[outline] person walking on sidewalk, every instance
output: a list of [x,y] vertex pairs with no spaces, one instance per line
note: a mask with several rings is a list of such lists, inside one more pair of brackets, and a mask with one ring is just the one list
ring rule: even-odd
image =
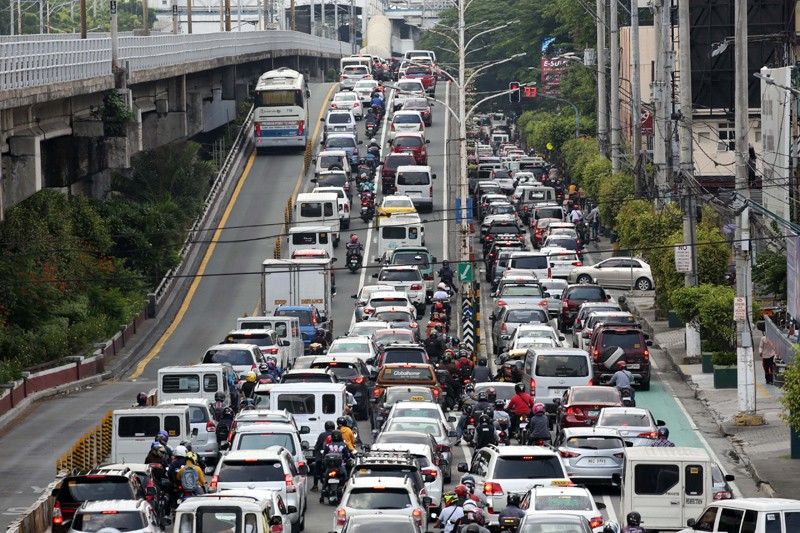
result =
[[761,357],[763,370],[764,370],[765,378],[767,384],[773,384],[774,376],[776,349],[774,342],[763,335],[760,340],[758,347],[759,356]]
[[589,224],[591,230],[590,239],[596,241],[599,239],[599,230],[600,220],[599,207],[595,205],[586,216],[587,223]]

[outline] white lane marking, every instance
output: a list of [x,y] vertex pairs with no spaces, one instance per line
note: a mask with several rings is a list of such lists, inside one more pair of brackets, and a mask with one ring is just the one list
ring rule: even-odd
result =
[[[372,242],[372,237],[373,229],[377,215],[377,202],[375,202],[375,216],[368,227],[360,277],[357,292],[358,293],[364,285],[367,271],[367,266],[370,262],[370,250]],[[392,101],[394,94],[394,90],[390,89],[389,98],[385,99],[385,108],[380,140],[381,151],[379,160],[383,161],[383,153],[386,137],[389,113],[389,109],[391,109]],[[377,170],[373,181],[376,201],[378,194],[378,179],[380,174]],[[350,325],[351,329],[356,322],[355,312],[353,312]],[[360,200],[358,204],[360,210]]]
[[[727,475],[728,473],[724,465],[700,431],[690,414],[676,394],[670,383],[662,379],[661,381],[664,386],[672,395],[679,408],[689,423],[690,427],[696,434],[706,450],[722,471],[723,475]],[[729,482],[735,498],[742,498],[743,494],[735,482]],[[657,364],[653,358],[651,358],[651,364],[660,375],[661,373]]]
[[[449,260],[448,252],[449,248],[448,239],[449,200],[448,177],[448,148],[449,132],[450,116],[446,111],[444,114],[445,120],[444,128],[443,157],[443,168],[442,172],[443,176],[443,204],[442,209],[443,217],[443,245],[442,260]],[[450,85],[449,81],[445,85],[445,101],[449,106],[449,99]]]
[[616,512],[613,501],[609,495],[603,495],[602,498],[603,502],[606,506],[607,521],[611,521],[619,523],[618,521]]

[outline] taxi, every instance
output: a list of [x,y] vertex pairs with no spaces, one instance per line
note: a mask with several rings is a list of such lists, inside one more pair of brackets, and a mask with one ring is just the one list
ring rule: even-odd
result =
[[378,216],[390,216],[394,214],[409,213],[417,213],[416,209],[410,197],[398,195],[392,195],[384,197],[377,211]]

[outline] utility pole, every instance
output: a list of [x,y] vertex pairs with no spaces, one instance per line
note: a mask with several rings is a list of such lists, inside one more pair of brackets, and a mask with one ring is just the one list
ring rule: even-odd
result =
[[87,39],[87,9],[86,0],[80,0],[79,4],[80,18],[80,27],[81,39]]
[[[693,114],[692,102],[691,69],[690,22],[690,9],[688,0],[678,0],[678,14],[680,45],[679,52],[679,80],[680,126],[679,130],[681,179],[683,199],[683,235],[684,243],[688,244],[691,258],[691,271],[685,274],[685,286],[690,287],[698,285],[698,274],[696,248],[696,217],[695,196],[693,192]],[[688,357],[700,357],[701,350],[699,326],[693,321],[685,325],[685,337],[686,353]]]
[[618,0],[610,0],[610,21],[611,25],[610,34],[610,60],[611,64],[610,79],[610,107],[611,111],[610,116],[612,172],[616,173],[620,172],[621,160],[620,133],[620,105],[619,92],[620,74]]
[[634,180],[635,186],[635,193],[638,198],[642,193],[642,185],[638,166],[641,155],[641,81],[639,29],[639,15],[638,0],[631,0],[630,4],[631,20],[631,68],[632,78],[631,85],[632,108],[631,112],[633,129],[632,147],[634,159],[634,166],[637,170]]
[[145,36],[150,35],[149,22],[148,0],[142,0],[143,27],[143,32]]
[[292,31],[296,31],[296,0],[291,0],[290,6],[290,10],[291,22],[290,28]]
[[356,46],[356,31],[355,24],[356,20],[355,13],[355,4],[354,0],[350,0],[350,39],[352,52],[354,55],[357,53]]
[[651,85],[653,94],[652,98],[654,105],[654,137],[653,160],[655,167],[656,196],[661,196],[667,189],[668,178],[671,166],[671,106],[669,102],[671,98],[671,74],[672,66],[670,0],[653,0],[656,49],[655,79]]
[[752,322],[751,297],[752,293],[749,215],[749,203],[750,199],[748,173],[749,145],[747,134],[749,128],[748,119],[748,53],[747,0],[735,0],[735,148],[736,152],[735,185],[740,195],[746,199],[745,207],[737,218],[735,255],[736,277],[736,296],[745,300],[745,320],[736,321],[738,396],[738,406],[741,414],[755,412],[755,391],[753,345],[749,326]]
[[193,33],[192,22],[192,0],[186,0],[187,6],[187,30],[188,34],[192,34]]
[[338,4],[338,0],[334,0],[334,18],[333,27],[335,34],[334,40],[340,41],[339,28],[339,23]]
[[598,99],[597,115],[598,133],[598,138],[601,154],[608,155],[608,114],[607,110],[608,102],[606,86],[606,9],[605,0],[596,0],[597,35],[596,40]]
[[45,33],[44,29],[45,27],[44,4],[44,0],[38,0],[39,18],[39,33],[41,34]]
[[310,0],[310,33],[311,35],[315,35],[315,17],[316,19],[315,12],[315,4],[314,0]]
[[[15,0],[9,0],[9,35],[15,35]],[[82,35],[82,38],[85,38],[85,35]],[[85,0],[81,0],[82,2]]]
[[111,41],[111,50],[112,72],[115,76],[115,87],[118,87],[116,74],[118,70],[118,16],[117,11],[118,9],[117,0],[109,0],[110,27]]
[[[458,50],[459,54],[458,83],[459,148],[459,195],[461,207],[461,225],[459,229],[461,238],[460,257],[461,262],[469,262],[471,254],[470,244],[470,221],[466,219],[467,205],[469,195],[468,186],[467,157],[467,132],[466,95],[467,91],[466,82],[466,42],[465,38],[466,26],[465,14],[466,6],[466,0],[458,0]],[[465,291],[465,295],[470,294]]]
[[225,0],[219,0],[220,2],[220,7],[219,11],[220,15],[220,32],[225,31],[225,17],[224,12],[225,14],[224,4]]
[[224,0],[224,31],[229,32],[231,31],[231,4],[230,0]]
[[237,0],[237,31],[242,31],[242,0]]
[[172,33],[176,34],[180,33],[180,25],[178,5],[177,0],[172,0]]

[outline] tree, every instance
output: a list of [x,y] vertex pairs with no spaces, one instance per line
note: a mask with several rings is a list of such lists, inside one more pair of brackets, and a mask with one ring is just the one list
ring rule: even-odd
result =
[[752,273],[754,282],[760,286],[765,291],[784,301],[786,300],[787,282],[787,269],[786,256],[785,252],[778,252],[770,250],[764,250],[758,254],[756,263],[753,267]]
[[[519,125],[522,133],[525,137],[528,146],[534,148],[540,152],[547,152],[550,143],[557,152],[567,140],[575,138],[575,118],[574,111],[570,108],[564,108],[559,112],[547,112],[541,111],[537,112],[527,111],[520,117]],[[581,131],[590,131],[594,129],[594,123],[587,120],[581,121]]]
[[606,227],[614,229],[616,221],[615,217],[626,201],[633,199],[634,191],[634,179],[632,175],[621,173],[612,174],[605,179],[601,180],[599,186],[599,195],[597,199],[600,215],[600,219]]
[[589,69],[581,64],[572,64],[568,70],[562,74],[560,85],[561,95],[567,100],[575,104],[579,109],[582,117],[595,117],[596,113],[596,84],[595,77]]
[[695,287],[681,287],[672,292],[670,299],[670,303],[673,310],[681,319],[687,322],[695,321],[699,324],[702,337],[711,351],[729,352],[734,349],[736,328],[733,319],[733,302],[736,292],[730,287],[711,284],[702,284]]

